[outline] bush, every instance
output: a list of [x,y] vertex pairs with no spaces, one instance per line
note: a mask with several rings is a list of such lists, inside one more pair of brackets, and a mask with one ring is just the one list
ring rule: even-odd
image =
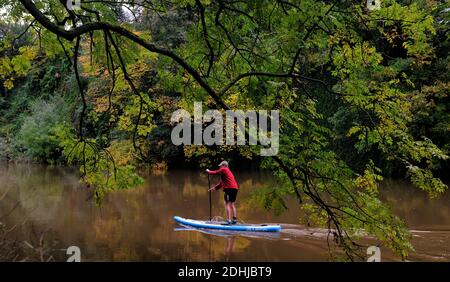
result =
[[62,98],[58,96],[54,96],[49,101],[41,100],[37,100],[32,104],[30,114],[25,118],[21,127],[16,137],[16,143],[19,149],[34,160],[52,163],[61,156],[61,152],[59,142],[56,137],[55,132],[56,127],[61,124],[69,121],[68,115],[68,111]]

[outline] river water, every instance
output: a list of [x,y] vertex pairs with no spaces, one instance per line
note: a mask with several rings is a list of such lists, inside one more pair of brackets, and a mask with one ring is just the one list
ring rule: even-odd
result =
[[[134,189],[108,194],[100,207],[96,206],[92,198],[92,191],[79,184],[77,170],[68,168],[31,165],[0,166],[0,220],[9,226],[18,225],[16,236],[25,241],[30,234],[44,234],[45,240],[52,242],[51,248],[56,260],[65,260],[67,256],[64,250],[70,246],[80,247],[82,261],[329,261],[325,232],[305,228],[298,224],[298,210],[295,201],[288,201],[289,210],[278,216],[249,204],[250,195],[257,189],[276,184],[270,175],[259,173],[236,173],[240,188],[237,204],[238,218],[249,223],[277,223],[282,225],[283,231],[279,234],[216,233],[212,234],[204,231],[186,229],[173,222],[173,216],[177,215],[188,218],[205,219],[209,218],[208,182],[204,173],[191,171],[170,171],[163,174],[147,174],[144,186]],[[382,199],[392,206],[395,213],[405,220],[413,235],[412,243],[416,249],[408,259],[414,261],[450,261],[450,192],[435,199],[429,199],[427,195],[405,182],[388,180],[383,183],[381,190]],[[213,216],[224,216],[223,192],[214,192],[212,196]],[[388,251],[382,248],[381,261],[399,260]]]

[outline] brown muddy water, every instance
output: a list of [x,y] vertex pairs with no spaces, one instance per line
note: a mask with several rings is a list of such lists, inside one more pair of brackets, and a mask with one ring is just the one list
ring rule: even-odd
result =
[[[238,218],[248,223],[279,223],[284,229],[278,234],[269,233],[259,234],[210,232],[183,228],[175,223],[172,218],[176,215],[188,218],[207,219],[209,214],[208,185],[207,177],[202,172],[184,171],[172,171],[158,175],[147,175],[144,186],[132,190],[115,192],[107,195],[101,207],[96,206],[92,198],[92,192],[79,184],[77,171],[71,168],[30,165],[1,165],[0,170],[0,221],[8,226],[19,225],[15,234],[19,240],[26,240],[32,234],[44,234],[45,240],[53,242],[52,249],[56,260],[65,260],[67,256],[64,250],[70,246],[77,246],[81,249],[81,261],[329,261],[325,231],[307,229],[298,224],[298,209],[294,201],[288,202],[289,210],[278,216],[249,204],[250,195],[256,190],[269,185],[276,185],[275,179],[265,174],[257,173],[236,173],[240,188],[237,204]],[[416,249],[408,259],[414,261],[450,261],[450,192],[436,199],[429,199],[426,194],[404,182],[394,181],[385,181],[381,190],[382,199],[391,205],[395,213],[405,220],[413,235],[412,243]],[[214,216],[224,216],[222,191],[212,194]],[[382,248],[381,261],[399,260]]]

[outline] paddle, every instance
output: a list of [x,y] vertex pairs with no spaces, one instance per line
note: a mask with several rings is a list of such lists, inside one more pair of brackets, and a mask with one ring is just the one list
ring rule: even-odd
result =
[[209,219],[211,222],[212,218],[212,206],[211,197],[210,176],[208,172],[208,179],[209,195]]

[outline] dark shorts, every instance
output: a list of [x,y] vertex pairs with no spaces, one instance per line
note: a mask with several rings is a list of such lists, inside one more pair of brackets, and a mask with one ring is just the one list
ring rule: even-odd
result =
[[224,190],[223,188],[224,194],[224,198],[225,202],[235,202],[237,197],[238,189],[230,188],[225,188]]

